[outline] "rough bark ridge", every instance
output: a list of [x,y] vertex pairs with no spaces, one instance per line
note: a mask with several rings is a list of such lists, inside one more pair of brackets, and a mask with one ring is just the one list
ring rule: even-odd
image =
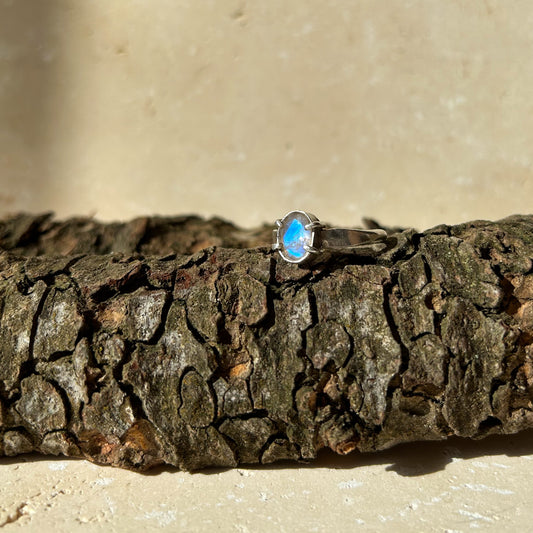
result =
[[96,462],[141,470],[164,462],[186,469],[314,458],[320,448],[329,447],[339,453],[380,450],[405,441],[443,439],[451,435],[479,438],[495,433],[513,433],[533,426],[533,216],[513,216],[497,222],[479,221],[453,226],[442,225],[423,232],[391,230],[387,250],[377,258],[348,258],[306,269],[280,261],[268,248],[271,227],[246,232],[218,219],[207,221],[194,217],[134,220],[127,224],[99,224],[85,218],[56,223],[50,216],[21,215],[0,221],[0,411],[0,455],[10,456],[32,451],[83,457]]

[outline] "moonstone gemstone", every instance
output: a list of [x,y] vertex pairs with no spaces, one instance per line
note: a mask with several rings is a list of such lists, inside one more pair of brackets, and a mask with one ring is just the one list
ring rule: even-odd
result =
[[287,258],[297,261],[303,258],[307,253],[304,247],[306,245],[311,245],[312,239],[312,231],[304,228],[310,221],[301,213],[295,213],[289,215],[283,220],[281,230],[281,241],[284,253]]

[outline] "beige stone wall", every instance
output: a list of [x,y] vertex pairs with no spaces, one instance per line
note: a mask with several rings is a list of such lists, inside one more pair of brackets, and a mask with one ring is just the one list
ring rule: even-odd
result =
[[334,223],[357,224],[362,216],[372,216],[385,223],[424,226],[476,218],[499,218],[515,212],[531,212],[533,145],[533,6],[529,0],[497,1],[384,0],[286,0],[157,0],[141,2],[126,0],[0,0],[0,211],[54,209],[60,216],[91,213],[102,219],[126,218],[140,214],[193,212],[222,215],[246,226],[272,220],[294,208],[305,208]]
[[[20,210],[55,210],[59,215],[92,214],[103,219],[123,219],[143,214],[214,213],[248,226],[275,219],[294,208],[308,209],[322,219],[338,224],[358,224],[362,216],[372,216],[384,223],[419,227],[530,212],[533,184],[533,1],[523,0],[0,0],[0,214]],[[68,532],[89,527],[91,531],[347,531],[524,531],[530,529],[533,492],[530,481],[533,449],[531,433],[480,442],[455,441],[406,446],[372,456],[324,457],[311,468],[280,467],[214,471],[192,475],[168,470],[148,476],[91,465],[83,461],[20,459],[0,461],[0,524],[6,532],[18,530]]]

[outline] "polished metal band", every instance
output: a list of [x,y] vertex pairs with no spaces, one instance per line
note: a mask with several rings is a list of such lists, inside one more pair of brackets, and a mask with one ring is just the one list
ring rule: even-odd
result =
[[387,237],[386,230],[377,229],[373,230],[367,229],[332,228],[323,226],[320,231],[321,250],[348,251],[353,251],[354,247],[358,247],[365,244],[379,240],[380,241]]

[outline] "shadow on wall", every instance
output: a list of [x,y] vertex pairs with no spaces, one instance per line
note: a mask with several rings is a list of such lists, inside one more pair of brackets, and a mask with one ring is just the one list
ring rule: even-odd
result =
[[53,18],[54,3],[37,0],[30,1],[0,0],[0,184],[9,185],[8,192],[0,189],[0,211],[11,211],[24,202],[24,198],[31,192],[32,196],[41,198],[46,195],[49,172],[49,139],[51,135],[52,81],[55,76],[57,61],[57,42],[53,42],[50,22]]

